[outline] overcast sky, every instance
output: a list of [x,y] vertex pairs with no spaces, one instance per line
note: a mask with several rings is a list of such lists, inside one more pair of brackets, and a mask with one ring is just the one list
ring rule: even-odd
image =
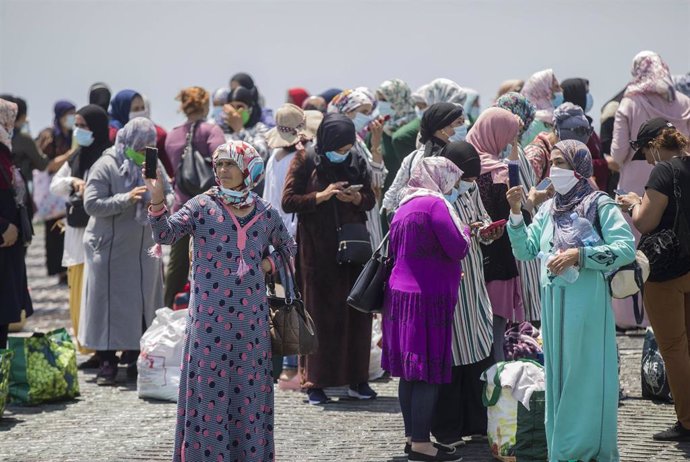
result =
[[147,95],[152,101],[153,119],[168,129],[182,122],[174,96],[184,86],[199,85],[211,91],[227,84],[231,75],[242,70],[251,74],[269,106],[275,108],[284,102],[287,87],[301,86],[316,94],[330,87],[378,86],[385,79],[398,77],[407,81],[413,89],[435,78],[446,77],[480,92],[482,108],[490,104],[501,81],[512,78],[524,78],[541,69],[553,68],[558,78],[588,77],[595,104],[591,115],[597,119],[600,106],[628,82],[632,58],[640,50],[651,49],[661,54],[675,74],[690,72],[690,43],[688,39],[690,0],[621,1],[543,0],[362,1],[358,0],[279,1],[135,0],[0,0],[0,90],[27,98],[33,134],[51,122],[53,101],[64,97],[79,106],[86,104],[88,88],[95,81],[106,81],[115,92],[129,87]]

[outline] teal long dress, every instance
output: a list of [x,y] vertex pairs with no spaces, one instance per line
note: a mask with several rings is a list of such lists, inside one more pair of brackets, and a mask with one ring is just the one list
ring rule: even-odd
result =
[[[542,319],[546,380],[546,433],[550,462],[573,460],[607,462],[619,462],[617,442],[618,377],[615,329],[615,320],[611,306],[611,294],[605,274],[632,262],[635,257],[634,239],[630,228],[615,203],[608,197],[598,199],[598,215],[605,244],[593,247],[584,247],[580,249],[579,278],[572,284],[558,282],[560,278],[551,281],[544,269],[541,273],[542,299]],[[543,205],[530,227],[523,223],[507,226],[515,258],[521,260],[535,259],[539,251],[550,252],[554,228],[551,212],[551,200]]]

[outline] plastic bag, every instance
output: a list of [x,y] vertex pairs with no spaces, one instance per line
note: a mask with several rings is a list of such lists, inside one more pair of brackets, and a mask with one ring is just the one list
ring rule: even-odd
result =
[[665,364],[658,347],[653,330],[650,326],[646,332],[643,346],[643,350],[641,364],[641,381],[642,397],[649,399],[660,400],[666,402],[672,402],[672,398],[665,370]]

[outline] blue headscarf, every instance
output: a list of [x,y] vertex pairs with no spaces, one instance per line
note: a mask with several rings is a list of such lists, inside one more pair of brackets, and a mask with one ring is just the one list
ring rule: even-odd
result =
[[111,116],[110,126],[120,129],[129,122],[129,116],[132,100],[136,97],[141,95],[136,91],[129,89],[119,91],[111,102],[110,118]]
[[66,100],[60,100],[55,103],[54,108],[54,119],[53,132],[55,137],[59,137],[63,139],[68,146],[71,145],[72,137],[72,131],[69,129],[67,134],[63,134],[62,128],[60,124],[60,120],[67,112],[71,111],[76,110],[76,106],[72,103]]

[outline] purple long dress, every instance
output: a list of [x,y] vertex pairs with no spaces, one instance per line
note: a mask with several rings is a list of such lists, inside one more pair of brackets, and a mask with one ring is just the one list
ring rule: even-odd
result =
[[[291,255],[295,254],[295,243],[288,233],[278,213],[265,201],[257,199],[255,211],[239,222],[240,231],[224,205],[207,195],[199,195],[189,201],[177,212],[171,216],[167,213],[149,217],[155,242],[169,244],[189,233],[194,242],[192,294],[186,331],[180,383],[174,457],[174,462],[221,461],[273,461],[275,457],[273,437],[273,385],[271,351],[265,283],[261,265],[262,257],[270,245]],[[236,274],[242,257],[250,269],[241,277]],[[282,263],[278,251],[270,255],[277,266]]]
[[394,259],[394,266],[386,289],[383,316],[383,346],[382,367],[394,376],[410,381],[423,381],[436,384],[451,382],[452,352],[452,325],[461,274],[460,262],[469,251],[468,242],[455,225],[443,200],[433,196],[416,198],[402,205],[398,210],[391,225],[389,253]]

